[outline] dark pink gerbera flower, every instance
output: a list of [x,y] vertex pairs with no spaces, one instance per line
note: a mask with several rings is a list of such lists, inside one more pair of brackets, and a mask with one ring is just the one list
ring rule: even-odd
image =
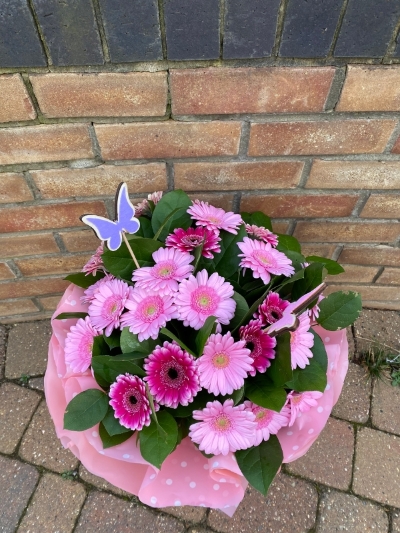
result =
[[176,248],[185,252],[190,252],[203,244],[202,255],[207,258],[212,259],[214,253],[220,253],[221,249],[219,243],[221,239],[216,231],[212,231],[204,227],[199,227],[194,229],[190,228],[186,230],[179,228],[175,229],[173,234],[170,234],[165,241],[166,246]]
[[116,380],[110,387],[109,395],[111,399],[109,403],[114,410],[114,416],[119,419],[121,425],[132,430],[140,430],[145,426],[150,426],[151,409],[149,400],[147,396],[144,382],[138,377],[126,373],[118,376]]
[[283,315],[284,310],[289,306],[289,302],[281,299],[278,293],[270,292],[264,302],[259,306],[258,311],[254,315],[255,318],[260,320],[263,326],[272,324],[281,319]]
[[249,322],[249,324],[240,328],[239,332],[241,340],[246,341],[246,347],[251,350],[250,356],[253,360],[252,367],[253,365],[253,370],[249,374],[253,376],[258,372],[264,373],[271,364],[270,359],[275,359],[275,353],[276,339],[270,336],[261,329],[262,325],[260,321],[254,320]]

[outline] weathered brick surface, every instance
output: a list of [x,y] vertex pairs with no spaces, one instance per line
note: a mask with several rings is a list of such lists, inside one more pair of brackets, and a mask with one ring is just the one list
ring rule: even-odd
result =
[[233,199],[233,194],[209,193],[201,193],[199,194],[189,194],[189,196],[192,200],[197,199],[208,203],[216,207],[219,207],[227,211],[232,211],[233,207],[232,205]]
[[161,116],[165,114],[167,101],[167,77],[166,72],[130,72],[126,73],[105,73],[91,74],[69,73],[53,73],[41,75],[31,75],[30,79],[42,113],[47,117],[130,116]]
[[56,308],[60,300],[60,296],[52,296],[48,297],[40,298],[39,300],[45,311],[51,311],[53,312]]
[[386,267],[380,277],[375,281],[379,284],[398,285],[400,285],[400,269],[398,268],[388,268]]
[[400,189],[400,161],[333,161],[316,159],[313,163],[308,180],[307,179],[306,188],[339,189],[376,189]]
[[363,222],[363,223],[326,222],[322,221],[317,223],[301,221],[297,223],[294,236],[303,242],[355,242],[390,243],[396,240],[400,234],[400,226],[396,223],[373,223]]
[[240,122],[177,122],[169,121],[158,123],[139,123],[98,125],[94,127],[96,131],[103,157],[112,160],[118,159],[169,158],[232,155],[237,154],[239,146],[240,128]]
[[339,257],[339,263],[349,263],[363,265],[371,265],[369,264],[396,266],[400,265],[400,249],[381,245],[383,246],[369,246],[357,247],[345,246]]
[[23,121],[30,120],[36,118],[36,111],[35,111],[28,93],[21,77],[18,73],[13,75],[4,75],[0,76],[0,122]]
[[379,269],[378,267],[354,265],[348,265],[341,263],[346,272],[333,276],[327,276],[326,281],[329,282],[336,282],[345,283],[349,282],[362,283],[372,283],[373,280]]
[[19,298],[51,294],[54,293],[62,293],[67,287],[70,282],[55,278],[48,278],[50,279],[24,280],[13,281],[9,283],[0,284],[0,300],[7,299]]
[[23,434],[28,423],[40,400],[40,396],[36,393],[25,388],[9,383],[3,383],[0,387],[0,451],[6,454],[10,454],[14,452]]
[[288,463],[287,467],[290,472],[333,487],[345,490],[349,488],[351,480],[354,443],[354,435],[352,426],[349,423],[330,418],[325,427],[306,455],[297,460],[292,463]]
[[15,274],[10,270],[9,266],[5,263],[0,263],[0,280],[14,279],[15,278]]
[[81,479],[90,484],[93,485],[100,490],[110,491],[120,496],[132,497],[132,495],[115,486],[103,479],[91,473],[81,464],[79,468],[79,475]]
[[368,375],[362,367],[353,363],[349,363],[349,367],[341,394],[338,401],[334,407],[332,413],[335,416],[350,421],[360,423],[366,423],[369,417],[370,407],[371,381],[368,380]]
[[[354,326],[355,335],[359,351],[367,349],[372,341],[376,342],[380,344],[384,343],[395,349],[400,349],[400,315],[395,312],[373,310],[367,309],[363,309],[362,313],[355,323]],[[377,289],[383,289],[379,287]]]
[[92,146],[88,131],[87,125],[83,124],[61,124],[57,125],[48,125],[32,126],[24,128],[8,128],[0,130],[0,164],[5,165],[11,164],[56,161],[83,159],[93,157]]
[[[59,249],[52,234],[48,233],[40,233],[42,234],[20,235],[9,236],[5,235],[0,236],[0,244],[1,256],[5,258],[8,257],[13,258],[26,255],[54,253],[59,251]],[[3,226],[0,231],[4,231]]]
[[8,317],[12,315],[31,314],[37,313],[39,310],[36,306],[31,300],[27,299],[23,299],[19,300],[5,301],[0,301],[0,317]]
[[33,200],[33,196],[29,188],[26,183],[22,174],[10,173],[2,173],[0,176],[0,203],[24,202],[25,201]]
[[339,217],[350,216],[358,199],[358,196],[352,195],[304,195],[287,194],[283,195],[242,196],[241,207],[246,211],[262,211],[275,218],[300,217]]
[[87,251],[94,252],[99,245],[99,240],[95,234],[92,230],[80,230],[82,231],[60,232],[61,237],[66,247],[69,252],[78,252]]
[[360,214],[360,217],[373,218],[377,219],[394,218],[398,218],[400,209],[400,199],[398,195],[394,194],[390,195],[386,195],[372,194],[365,205]]
[[204,190],[234,190],[290,188],[295,188],[299,182],[304,164],[299,162],[266,161],[268,162],[213,163],[174,163],[175,187],[189,191]]
[[351,120],[317,121],[263,123],[252,124],[250,134],[249,155],[254,156],[270,155],[347,154],[380,153],[384,150],[396,124],[395,120]]
[[53,533],[56,531],[66,533],[72,533],[76,519],[82,506],[86,496],[84,486],[62,478],[53,474],[45,474],[39,483],[32,500],[22,521],[18,530],[20,533],[31,533],[38,530],[42,533]]
[[323,110],[335,71],[334,67],[292,68],[219,68],[171,70],[171,86],[172,108],[173,113],[177,115],[193,115],[249,113],[319,112]]
[[163,512],[167,513],[172,515],[188,524],[195,524],[199,523],[203,521],[206,515],[206,510],[204,507],[186,506],[180,506],[178,507],[164,507]]
[[399,137],[395,143],[392,150],[393,153],[398,154],[400,153],[400,135]]
[[[399,435],[400,435],[400,388],[391,385],[389,375],[386,381],[379,380],[375,381],[373,388],[372,405],[372,422],[375,427],[382,430]],[[392,358],[396,356],[394,352]]]
[[39,377],[37,378],[33,378],[29,380],[28,384],[31,389],[37,390],[44,391],[44,379],[43,377]]
[[25,259],[16,261],[16,263],[21,272],[25,276],[38,276],[71,273],[80,271],[85,263],[89,260],[91,254],[83,254],[85,255],[71,256],[45,257],[34,259]]
[[327,295],[333,292],[340,291],[352,291],[360,293],[364,307],[377,309],[400,310],[400,290],[396,290],[392,287],[388,287],[377,285],[345,284],[330,284],[324,293]]
[[305,244],[301,243],[302,254],[307,257],[308,256],[314,255],[322,257],[330,258],[337,247],[335,245],[323,244],[315,244],[309,243]]
[[272,220],[272,224],[273,230],[275,233],[282,234],[286,234],[287,231],[289,227],[289,224],[286,222],[279,221],[279,219],[277,220]]
[[389,67],[357,66],[349,65],[345,82],[336,111],[400,111],[400,70],[397,66]]

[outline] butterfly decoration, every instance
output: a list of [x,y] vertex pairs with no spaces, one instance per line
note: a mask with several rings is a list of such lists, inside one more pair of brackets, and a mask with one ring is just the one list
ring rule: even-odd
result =
[[121,245],[124,232],[131,233],[136,233],[140,227],[140,222],[135,216],[135,209],[130,200],[128,194],[127,184],[123,182],[117,188],[115,200],[115,222],[101,216],[95,215],[84,215],[80,217],[81,221],[93,229],[97,237],[101,240],[107,242],[107,247],[113,251],[117,250]]

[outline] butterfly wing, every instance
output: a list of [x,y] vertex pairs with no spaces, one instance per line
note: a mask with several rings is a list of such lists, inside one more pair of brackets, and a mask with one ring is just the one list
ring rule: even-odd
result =
[[135,213],[135,209],[131,202],[128,195],[128,191],[126,183],[121,183],[117,191],[116,198],[116,213],[117,223],[120,231],[125,231],[129,233],[135,233],[139,230],[140,224],[139,220],[134,217]]
[[109,220],[103,217],[95,215],[85,215],[80,218],[84,223],[93,229],[97,236],[100,240],[107,241],[107,245],[109,249],[114,251],[118,249],[122,241],[122,237],[120,229],[118,223]]
[[316,299],[323,291],[326,287],[326,284],[323,282],[311,291],[302,296],[301,298],[294,302],[289,305],[285,310],[286,313],[292,313],[299,314],[306,309],[308,305]]
[[287,313],[289,314],[284,314],[282,318],[274,323],[265,330],[270,336],[275,336],[286,331],[291,331],[295,330],[298,326],[298,320],[295,314]]

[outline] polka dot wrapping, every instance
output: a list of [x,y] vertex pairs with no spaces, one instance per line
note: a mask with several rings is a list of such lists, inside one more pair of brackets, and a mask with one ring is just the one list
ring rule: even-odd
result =
[[[243,497],[247,482],[241,473],[233,454],[207,459],[198,451],[189,438],[185,438],[172,454],[165,459],[160,471],[143,459],[138,448],[135,435],[120,445],[103,450],[97,426],[81,432],[63,430],[63,418],[66,405],[78,393],[91,388],[99,388],[89,369],[84,373],[76,374],[65,364],[64,347],[66,335],[76,319],[55,320],[54,317],[63,312],[86,312],[88,305],[80,302],[84,290],[71,284],[61,299],[52,321],[53,333],[50,341],[48,363],[45,379],[45,391],[48,407],[55,426],[57,435],[65,448],[69,448],[89,471],[118,487],[139,497],[142,502],[153,507],[189,505],[216,508],[232,516]],[[327,387],[317,406],[313,407],[307,412],[300,413],[293,426],[282,428],[277,435],[284,453],[284,462],[291,462],[305,454],[321,432],[340,394],[348,366],[348,348],[345,330],[332,332],[318,326],[314,329],[322,337],[328,356]]]

